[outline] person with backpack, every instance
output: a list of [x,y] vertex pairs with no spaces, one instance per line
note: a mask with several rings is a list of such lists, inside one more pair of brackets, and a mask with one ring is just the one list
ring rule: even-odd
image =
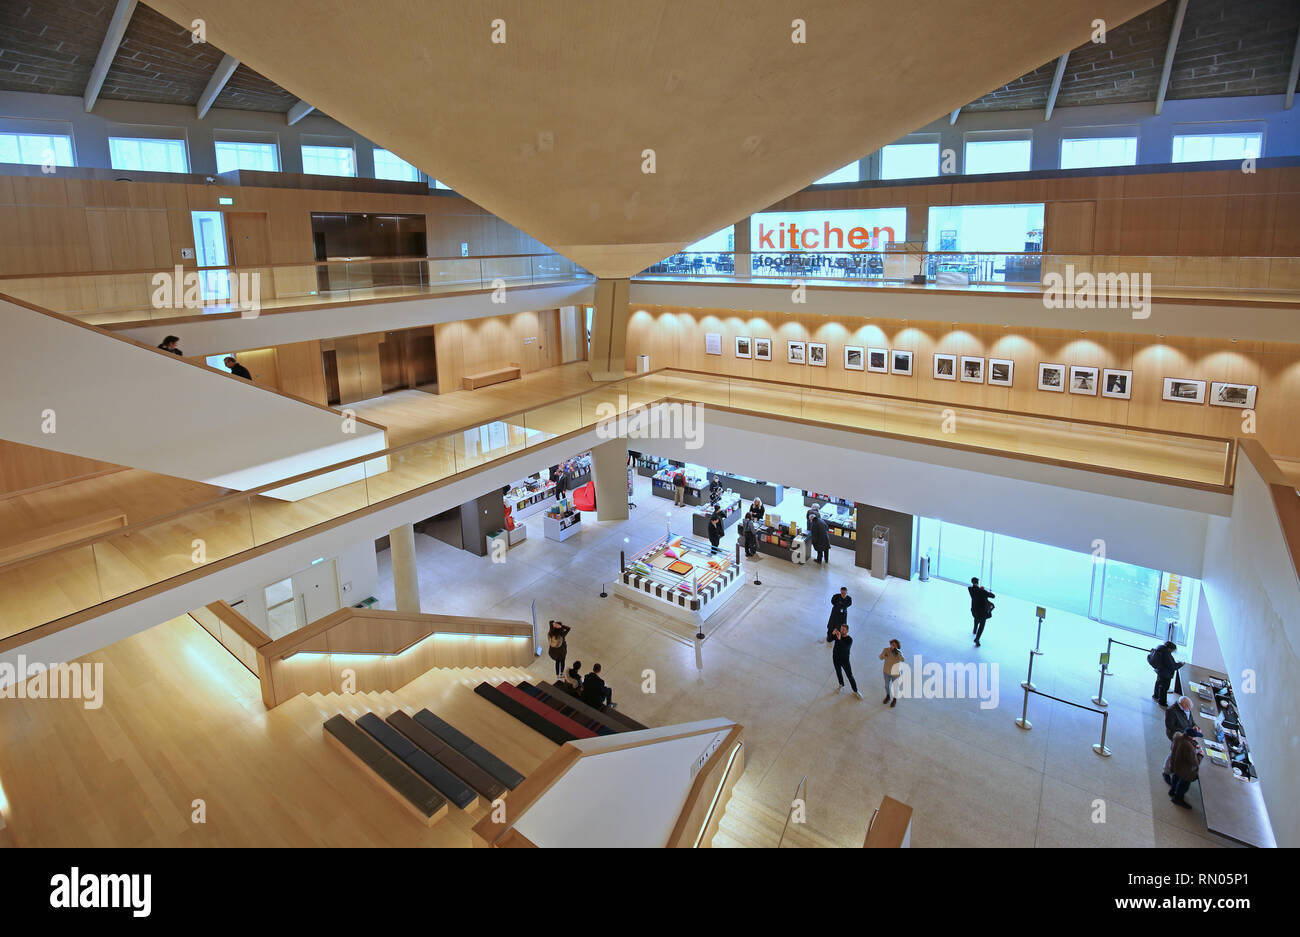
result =
[[686,480],[684,471],[679,470],[673,476],[674,505],[679,507],[684,506],[684,502],[686,487]]
[[1177,647],[1173,641],[1168,641],[1150,651],[1147,658],[1147,663],[1156,671],[1156,676],[1152,698],[1156,701],[1161,708],[1167,708],[1167,698],[1170,684],[1177,672],[1185,663],[1175,661],[1173,654]]
[[980,586],[978,577],[972,577],[971,586],[967,588],[971,601],[971,612],[974,624],[973,630],[974,638],[974,645],[978,647],[987,621],[992,615],[994,606],[991,600],[997,596]]
[[557,678],[563,678],[565,662],[567,655],[567,635],[572,629],[553,619],[549,624],[547,635],[548,653],[555,664],[555,674]]

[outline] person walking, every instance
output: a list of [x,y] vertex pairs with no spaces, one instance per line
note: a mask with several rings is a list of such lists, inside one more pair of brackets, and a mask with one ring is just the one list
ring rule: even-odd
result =
[[978,647],[987,621],[992,615],[994,606],[991,600],[996,597],[993,593],[981,587],[977,577],[972,577],[971,586],[967,588],[971,601],[971,611],[973,622],[974,645]]
[[564,678],[565,661],[567,656],[567,635],[572,629],[555,620],[550,620],[547,636],[548,652],[555,665],[555,674],[557,678]]
[[832,643],[833,639],[832,633],[837,627],[847,624],[847,609],[852,605],[852,599],[848,593],[847,587],[841,587],[838,593],[833,595],[830,600],[831,606],[830,616],[827,625],[827,632],[826,643]]
[[228,356],[222,361],[232,375],[238,377],[252,381],[252,375],[246,367],[239,363],[234,356]]
[[724,513],[719,509],[715,508],[709,518],[707,525],[707,534],[711,544],[711,552],[720,552],[719,545],[723,536],[725,528],[724,523]]
[[673,475],[674,499],[674,505],[679,507],[684,506],[684,502],[686,481],[684,471],[680,470]]
[[1167,697],[1170,684],[1177,672],[1184,664],[1175,660],[1173,653],[1178,646],[1170,640],[1150,651],[1147,659],[1149,664],[1156,672],[1153,697],[1161,708],[1167,708]]
[[157,347],[160,349],[178,356],[183,356],[182,350],[178,347],[179,337],[174,335],[167,335]]
[[812,516],[810,527],[810,538],[816,554],[814,562],[820,564],[824,562],[829,563],[829,528],[819,513]]
[[836,694],[842,692],[844,685],[844,677],[847,676],[853,694],[858,700],[863,699],[857,687],[850,663],[850,652],[852,639],[849,635],[849,626],[841,623],[832,633],[834,643],[832,655],[832,662],[839,685],[835,690]]
[[900,667],[904,660],[901,650],[901,644],[898,639],[891,639],[887,647],[880,652],[879,657],[883,662],[883,675],[886,693],[882,703],[888,703],[892,709],[897,704],[897,697],[894,693],[894,686],[900,672]]
[[1170,762],[1172,779],[1169,795],[1172,803],[1190,810],[1193,806],[1184,799],[1191,783],[1199,778],[1199,764],[1204,754],[1195,740],[1202,736],[1198,727],[1192,726],[1186,730],[1175,734],[1172,741]]

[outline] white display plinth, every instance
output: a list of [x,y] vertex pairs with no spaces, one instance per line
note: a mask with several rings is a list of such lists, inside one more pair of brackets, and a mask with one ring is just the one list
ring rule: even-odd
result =
[[888,541],[873,540],[871,550],[871,567],[870,571],[873,578],[882,579],[887,578],[888,556]]

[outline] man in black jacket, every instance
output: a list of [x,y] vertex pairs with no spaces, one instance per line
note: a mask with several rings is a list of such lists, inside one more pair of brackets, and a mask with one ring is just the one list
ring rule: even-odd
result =
[[725,517],[721,509],[715,508],[711,514],[707,523],[707,534],[711,544],[711,552],[720,552],[719,545],[723,536],[725,528]]
[[1176,733],[1183,731],[1194,724],[1192,712],[1193,703],[1187,696],[1181,696],[1175,706],[1167,710],[1165,718],[1165,729],[1167,738],[1171,740]]
[[1169,641],[1152,650],[1148,657],[1148,662],[1156,672],[1153,697],[1161,708],[1167,708],[1167,697],[1169,690],[1169,686],[1177,670],[1183,666],[1183,662],[1175,661],[1173,653],[1177,646],[1174,642]]
[[820,564],[825,560],[828,564],[829,558],[829,530],[824,520],[818,513],[811,517],[810,524],[810,538],[816,554],[814,562]]
[[847,624],[842,624],[832,631],[834,643],[832,658],[834,668],[839,685],[834,692],[838,695],[844,688],[844,677],[847,676],[854,696],[860,700],[862,698],[858,690],[850,665],[850,652],[852,639],[848,634],[849,628]]
[[971,612],[974,623],[973,631],[974,637],[974,645],[978,647],[988,618],[992,616],[993,606],[990,600],[996,597],[993,593],[981,587],[977,577],[973,577],[971,581],[972,585],[968,589],[971,601]]
[[589,705],[600,710],[606,706],[613,708],[612,697],[612,691],[600,676],[601,667],[600,663],[595,663],[591,671],[584,678],[581,698]]
[[831,596],[831,611],[827,626],[827,632],[826,643],[833,643],[833,631],[840,626],[847,624],[847,609],[852,605],[852,599],[849,595],[846,587],[841,587],[840,592]]
[[248,369],[238,362],[234,356],[228,356],[223,359],[223,362],[233,376],[239,377],[248,380],[252,381],[252,376]]

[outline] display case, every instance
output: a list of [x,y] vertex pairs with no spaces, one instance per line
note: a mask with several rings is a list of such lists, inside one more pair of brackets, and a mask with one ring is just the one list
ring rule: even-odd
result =
[[[723,525],[725,530],[732,526],[741,518],[745,504],[736,492],[723,492],[718,507],[723,511],[724,515]],[[713,511],[714,506],[706,500],[692,515],[692,528],[695,535],[707,539],[708,531],[707,526],[708,520]]]
[[[686,489],[684,503],[690,506],[698,506],[708,501],[707,479],[701,476],[692,476],[688,471],[686,481]],[[652,479],[652,490],[654,495],[673,500],[673,475],[679,470],[673,466],[654,475]]]
[[742,568],[732,552],[713,552],[710,543],[691,537],[675,535],[670,531],[631,556],[624,555],[619,577],[613,588],[617,595],[650,607],[672,618],[698,626],[713,614],[745,584]]
[[577,532],[583,515],[573,507],[567,499],[557,503],[554,507],[548,510],[543,520],[545,537],[555,541],[564,541]]
[[808,556],[807,533],[799,531],[798,525],[771,525],[765,524],[756,528],[758,552],[794,562],[801,562]]
[[784,490],[783,486],[738,475],[722,472],[713,472],[708,475],[718,477],[726,488],[732,489],[747,501],[751,501],[755,498],[759,498],[764,504],[773,505],[779,505],[784,497]]
[[555,483],[549,479],[545,480],[535,476],[531,476],[511,486],[503,498],[505,505],[511,509],[512,516],[518,521],[544,510],[554,502],[556,496]]

